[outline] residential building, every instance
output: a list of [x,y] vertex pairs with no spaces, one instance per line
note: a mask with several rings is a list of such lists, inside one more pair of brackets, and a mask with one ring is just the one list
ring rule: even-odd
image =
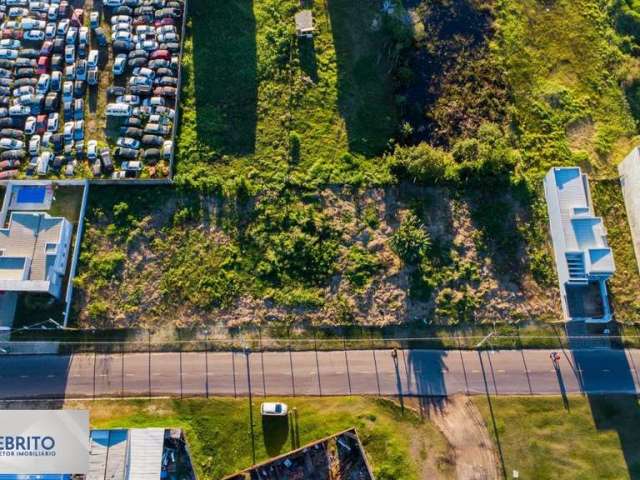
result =
[[53,217],[46,213],[40,212],[16,211],[10,213],[8,226],[0,229],[0,291],[13,292],[47,293],[57,299],[61,297],[73,229],[69,221],[61,217]]
[[615,266],[612,251],[607,242],[607,233],[602,218],[595,216],[587,177],[579,167],[554,167],[548,172],[544,180],[544,186],[547,203],[554,254],[560,287],[563,311],[567,320],[582,320],[588,322],[607,322],[611,320],[611,312],[608,299],[606,282],[615,271]]

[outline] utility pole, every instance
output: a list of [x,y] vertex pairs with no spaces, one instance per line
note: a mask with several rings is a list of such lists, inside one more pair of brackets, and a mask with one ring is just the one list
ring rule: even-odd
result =
[[250,422],[251,436],[252,450],[253,466],[256,462],[255,447],[254,420],[253,419],[252,394],[252,390],[250,371],[250,354],[251,352],[249,348],[245,346],[244,349],[246,360],[247,377],[249,394],[249,402]]
[[208,328],[205,328],[205,334],[206,338],[205,343],[205,380],[206,398],[209,398],[209,384],[208,361],[208,351],[209,337],[209,333]]

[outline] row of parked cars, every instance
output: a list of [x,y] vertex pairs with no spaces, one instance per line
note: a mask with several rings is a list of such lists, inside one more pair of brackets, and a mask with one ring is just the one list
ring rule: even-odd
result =
[[[52,170],[73,176],[78,162],[87,159],[94,175],[135,176],[147,165],[152,167],[160,160],[170,161],[173,153],[172,135],[176,112],[181,28],[185,0],[103,0],[103,11],[89,11],[89,27],[85,26],[85,11],[81,8],[73,8],[67,0],[0,0],[0,179],[15,176],[21,164],[26,163],[27,174],[46,175]],[[109,102],[106,108],[107,119],[118,121],[120,137],[114,138],[115,148],[99,147],[97,141],[85,139],[85,98],[88,87],[99,85],[101,65],[106,64],[109,46],[113,51],[112,75],[116,81],[106,92]]]
[[122,171],[118,175],[135,176],[145,165],[154,166],[161,160],[169,161],[173,151],[172,135],[176,112],[176,99],[179,86],[178,78],[181,46],[180,36],[184,6],[183,0],[105,0],[105,13],[109,19],[111,42],[114,60],[112,70],[116,85],[112,85],[107,91],[109,102],[106,108],[106,114],[112,122],[120,124],[120,135],[116,140],[115,158],[122,160]]
[[59,171],[64,168],[65,175],[73,176],[78,161],[84,157],[85,151],[84,117],[85,111],[84,99],[88,85],[95,86],[99,81],[99,50],[91,48],[90,31],[84,24],[85,11],[81,8],[74,8],[65,0],[0,0],[0,105],[0,162],[5,169],[0,176],[14,176],[21,162],[27,162],[27,173],[45,175],[52,169]]

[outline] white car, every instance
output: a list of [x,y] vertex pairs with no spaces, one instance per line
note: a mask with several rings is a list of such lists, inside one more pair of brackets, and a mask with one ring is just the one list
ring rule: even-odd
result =
[[62,72],[58,71],[55,71],[51,73],[51,80],[50,87],[51,85],[51,90],[55,92],[59,92],[61,89],[63,80],[62,79]]
[[65,43],[68,45],[75,45],[78,35],[78,28],[76,27],[70,27],[67,32],[65,39]]
[[119,137],[117,140],[116,145],[120,147],[135,149],[137,149],[136,150],[140,148],[140,141],[137,140],[132,138],[126,137]]
[[28,85],[24,85],[24,86],[14,89],[12,93],[14,97],[19,97],[25,95],[33,95],[35,92],[34,87]]
[[130,16],[126,15],[117,15],[112,17],[111,18],[111,25],[115,25],[119,23],[129,23],[129,25],[132,21],[132,19]]
[[18,40],[6,38],[7,39],[4,39],[0,40],[0,48],[15,49],[19,49],[22,43]]
[[115,59],[113,65],[113,74],[117,76],[121,75],[124,73],[126,66],[127,59],[127,55],[125,54],[118,54]]
[[116,103],[125,103],[129,104],[133,106],[136,106],[140,104],[140,97],[136,95],[125,95],[116,98]]
[[64,128],[63,132],[65,141],[71,141],[73,140],[74,128],[74,122],[67,122],[64,124]]
[[261,412],[263,416],[288,416],[288,407],[286,404],[279,402],[265,402],[261,404]]
[[97,157],[98,152],[97,151],[98,145],[96,140],[90,140],[87,145],[87,158],[90,160],[95,160]]
[[65,100],[71,100],[73,97],[73,82],[69,81],[65,81],[63,84],[62,92],[64,101]]
[[54,132],[58,130],[59,124],[59,114],[56,112],[49,114],[49,115],[47,123],[47,131],[52,132]]
[[0,48],[0,59],[16,59],[18,55],[17,51],[12,49]]
[[137,50],[154,51],[158,49],[158,43],[154,40],[144,40],[144,41],[136,43],[135,45],[135,49]]
[[52,39],[56,36],[56,32],[57,26],[56,28],[56,24],[57,23],[51,22],[46,25],[45,30],[45,38],[48,39]]
[[36,90],[38,93],[45,94],[48,92],[51,78],[49,74],[41,74],[39,78],[37,83]]
[[42,136],[42,140],[41,145],[46,148],[50,146],[51,140],[51,138],[53,134],[53,132],[49,131],[45,131]]
[[170,140],[166,140],[163,145],[161,153],[164,160],[170,160],[173,150],[173,142]]
[[13,7],[9,9],[8,16],[10,18],[16,18],[28,15],[30,11],[26,8],[20,7]]
[[120,30],[115,32],[112,36],[112,41],[124,40],[125,41],[131,42],[132,40],[132,34],[128,31]]
[[38,157],[37,168],[37,174],[41,176],[46,175],[48,171],[49,165],[53,158],[53,154],[50,152],[43,152],[43,154]]
[[86,80],[87,74],[87,64],[86,60],[78,60],[75,71],[75,79],[78,80]]
[[23,36],[24,40],[31,41],[43,41],[45,38],[45,32],[42,30],[27,30],[29,31],[25,31]]
[[32,135],[35,133],[36,125],[36,117],[33,116],[29,116],[25,122],[24,133],[28,135]]
[[32,136],[29,142],[29,154],[33,156],[34,156],[38,155],[40,151],[41,138],[39,135],[36,135]]
[[17,104],[18,105],[12,105],[9,109],[9,115],[12,116],[26,116],[30,114],[31,113],[31,109],[29,106]]
[[112,30],[114,34],[112,34],[112,38],[115,35],[115,32],[119,32],[123,31],[126,32],[130,32],[132,31],[132,27],[130,23],[122,22],[120,22],[112,26]]
[[67,64],[71,64],[75,62],[75,46],[73,45],[66,45],[65,48],[64,55],[65,63]]
[[57,27],[56,34],[59,36],[65,36],[70,26],[70,20],[66,18],[62,19],[58,22]]
[[52,22],[57,21],[58,15],[58,7],[55,5],[50,5],[47,11],[47,16],[48,20]]
[[84,27],[80,27],[78,37],[78,43],[81,45],[88,45],[89,41],[89,30],[87,27],[83,26]]
[[137,67],[132,72],[134,76],[142,76],[148,78],[152,80],[155,79],[155,71],[149,68],[145,67]]
[[11,138],[1,138],[0,141],[0,148],[10,150],[24,149],[24,143],[21,141]]
[[99,60],[99,51],[97,50],[90,50],[87,60],[87,66],[90,68],[97,68]]
[[34,19],[34,18],[27,17],[22,19],[21,24],[21,28],[24,30],[44,30],[46,23],[45,21],[41,20]]

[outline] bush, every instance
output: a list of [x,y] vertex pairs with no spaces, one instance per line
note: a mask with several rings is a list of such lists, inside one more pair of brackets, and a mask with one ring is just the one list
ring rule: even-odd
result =
[[[105,252],[107,253],[95,254],[90,254],[89,262],[89,268],[93,276],[105,280],[111,280],[121,268],[126,258],[124,254],[120,252]],[[87,260],[86,257],[82,260]]]
[[446,152],[440,149],[433,147],[426,143],[422,143],[416,146],[402,147],[404,146],[397,146],[394,152],[394,163],[409,176],[412,180],[417,181],[434,184],[442,183],[450,179],[452,171],[453,163],[451,156]]
[[405,217],[398,229],[391,238],[390,244],[395,253],[406,263],[411,265],[419,262],[421,258],[427,254],[431,243],[429,236],[421,222],[415,214],[411,212]]
[[290,132],[289,137],[289,151],[290,161],[295,164],[299,163],[300,159],[301,139],[300,135],[296,132]]
[[351,248],[346,256],[345,274],[351,284],[358,288],[362,288],[368,284],[372,276],[376,274],[381,269],[381,264],[377,256],[371,253],[367,250],[359,246],[355,246]]

